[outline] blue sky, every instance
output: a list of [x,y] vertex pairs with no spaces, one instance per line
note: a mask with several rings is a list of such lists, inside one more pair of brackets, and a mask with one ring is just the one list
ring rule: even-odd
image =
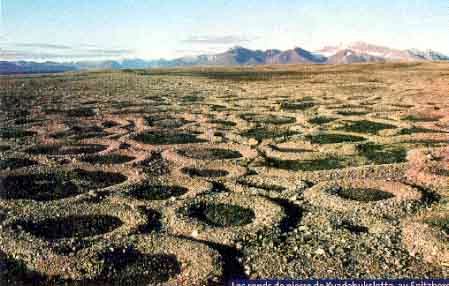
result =
[[205,1],[195,0],[108,0],[1,0],[0,59],[48,59],[57,60],[80,59],[123,58],[139,57],[148,59],[171,58],[187,55],[220,52],[237,45],[253,48],[264,49],[270,48],[287,49],[297,46],[312,50],[322,46],[361,41],[398,48],[430,48],[449,54],[449,2],[445,0],[364,0],[305,1],[293,0],[248,0],[244,1],[230,0]]

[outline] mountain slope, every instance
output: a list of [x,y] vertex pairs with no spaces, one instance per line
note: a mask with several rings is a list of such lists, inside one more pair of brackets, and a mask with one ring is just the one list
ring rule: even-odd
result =
[[372,62],[409,61],[449,61],[449,57],[443,54],[430,50],[422,51],[414,49],[402,50],[385,47],[361,42],[357,42],[348,45],[332,46],[328,46],[321,49],[316,52],[312,52],[298,47],[284,51],[274,49],[264,50],[253,50],[238,46],[230,49],[224,52],[210,55],[204,55],[185,57],[169,60],[161,59],[157,60],[125,59],[121,61],[94,61],[59,63],[49,62],[42,63],[19,61],[14,62],[8,61],[0,61],[0,74],[41,73],[51,73],[81,70],[108,69],[138,69],[195,66],[236,66],[274,64],[347,64]]
[[331,56],[327,59],[326,63],[331,64],[350,64],[355,63],[378,62],[385,62],[386,60],[385,58],[364,53],[348,49],[344,49],[346,50],[341,50],[336,53],[336,54]]

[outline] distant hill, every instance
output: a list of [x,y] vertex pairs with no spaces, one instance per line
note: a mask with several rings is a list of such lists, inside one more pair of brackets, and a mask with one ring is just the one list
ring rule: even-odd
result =
[[206,55],[190,56],[169,60],[161,59],[157,60],[127,59],[120,61],[109,60],[105,61],[93,61],[58,63],[52,62],[43,62],[45,63],[19,61],[15,62],[5,61],[0,61],[0,74],[49,73],[83,70],[108,69],[139,69],[173,67],[204,66],[245,66],[249,65],[284,64],[344,64],[378,62],[405,61],[449,61],[449,56],[430,50],[422,51],[415,49],[400,50],[361,42],[356,42],[348,45],[328,46],[313,52],[297,47],[293,49],[284,51],[274,49],[264,50],[253,50],[238,46],[221,53]]

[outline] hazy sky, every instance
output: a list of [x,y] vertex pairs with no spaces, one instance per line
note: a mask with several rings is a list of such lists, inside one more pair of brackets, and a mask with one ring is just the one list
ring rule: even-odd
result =
[[8,0],[1,0],[0,59],[49,59],[53,60],[140,57],[148,59],[168,58],[205,53],[220,52],[237,45],[252,48],[265,49],[269,48],[288,49],[297,46],[312,50],[322,46],[357,41],[362,41],[399,48],[429,48],[449,54],[449,0],[336,0],[332,1],[316,0],[312,1],[278,0],[219,0],[215,1],[197,0]]

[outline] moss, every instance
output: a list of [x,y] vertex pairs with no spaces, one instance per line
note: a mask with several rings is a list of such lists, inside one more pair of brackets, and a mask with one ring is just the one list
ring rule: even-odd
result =
[[267,166],[275,168],[288,170],[293,171],[316,171],[337,169],[344,168],[346,164],[345,160],[340,158],[332,157],[327,158],[312,160],[283,160],[275,158],[267,158],[265,162]]
[[199,102],[204,100],[204,97],[195,95],[190,95],[182,97],[182,101],[187,102]]
[[249,113],[247,114],[242,114],[240,117],[245,120],[249,122],[259,123],[270,124],[279,125],[293,123],[297,121],[294,117],[275,115],[267,114],[269,115],[259,114]]
[[379,131],[387,129],[394,129],[397,127],[394,125],[388,124],[375,122],[366,120],[362,120],[360,121],[356,121],[339,128],[339,130],[343,130],[349,132],[364,133],[377,134]]
[[358,142],[367,140],[363,137],[350,135],[340,134],[324,133],[320,133],[322,134],[312,135],[308,135],[304,138],[309,141],[313,144],[334,144],[348,142]]
[[107,147],[103,145],[97,144],[83,144],[61,145],[56,144],[52,145],[36,145],[24,150],[26,153],[36,155],[72,155],[87,154],[91,154],[103,151],[107,149]]
[[300,134],[300,132],[292,130],[276,128],[264,127],[256,127],[248,130],[240,134],[243,135],[241,136],[253,138],[259,141],[266,139],[270,139],[281,138],[287,139],[295,135]]
[[106,128],[110,128],[115,127],[120,125],[120,124],[114,121],[109,120],[107,121],[102,122],[102,127]]
[[225,120],[213,119],[215,120],[211,120],[207,122],[209,123],[222,125],[226,127],[232,127],[238,125],[234,122]]
[[6,159],[0,159],[0,170],[5,169],[14,169],[31,166],[33,165],[37,165],[37,162],[35,161],[24,158],[8,158]]
[[161,230],[162,226],[161,221],[160,222],[162,216],[159,212],[147,207],[140,207],[139,210],[146,218],[147,222],[145,224],[141,225],[137,228],[140,233],[148,233],[157,232]]
[[365,188],[336,188],[338,189],[328,191],[331,193],[339,196],[345,199],[363,202],[368,202],[384,200],[395,197],[394,195],[388,192],[382,191],[377,189]]
[[448,217],[444,217],[442,218],[436,218],[426,219],[424,222],[427,224],[440,229],[446,233],[448,236],[449,234],[449,219]]
[[183,144],[198,143],[207,142],[206,140],[197,138],[197,136],[192,134],[179,132],[163,131],[148,131],[146,132],[139,133],[131,137],[132,139],[140,142],[145,144],[162,145],[179,144]]
[[123,224],[121,220],[113,216],[101,215],[90,215],[86,216],[70,216],[47,219],[37,222],[30,221],[20,222],[16,225],[23,228],[25,231],[30,233],[35,236],[47,239],[56,239],[77,237],[78,238],[93,236],[110,232],[119,227]]
[[134,197],[139,199],[150,200],[164,200],[168,199],[172,197],[177,197],[182,195],[188,192],[188,189],[183,187],[178,186],[156,185],[150,184],[146,183],[148,184],[144,184],[131,187],[129,194]]
[[313,152],[312,150],[297,148],[291,148],[281,147],[274,145],[270,144],[272,145],[269,145],[273,150],[284,153],[302,153]]
[[19,138],[30,137],[36,135],[37,133],[33,131],[28,131],[23,129],[17,128],[0,128],[0,138],[7,139]]
[[31,270],[28,268],[25,262],[13,258],[0,251],[0,282],[5,285],[47,285],[47,277],[46,277],[39,273]]
[[81,161],[93,164],[121,164],[126,163],[135,159],[135,157],[117,154],[109,154],[107,155],[91,155],[85,156],[80,158]]
[[362,111],[338,111],[337,114],[345,116],[355,116],[366,115],[370,112]]
[[230,173],[229,172],[225,170],[211,169],[201,169],[186,167],[185,167],[181,169],[182,172],[190,176],[203,177],[219,177],[226,176]]
[[191,217],[199,220],[216,227],[220,227],[241,226],[246,225],[250,223],[254,220],[255,216],[254,212],[250,209],[236,205],[217,203],[219,204],[211,203],[202,203],[189,206],[186,211],[187,215]]
[[47,201],[56,200],[78,195],[81,191],[75,184],[69,181],[65,180],[63,173],[45,173],[43,174],[19,175],[12,175],[5,178],[2,182],[2,190],[0,193],[0,198],[8,200],[27,199],[38,201]]
[[0,145],[0,152],[4,152],[9,150],[12,148],[10,146],[6,145]]
[[160,254],[143,254],[130,247],[126,248],[115,248],[109,249],[99,255],[99,259],[104,261],[104,267],[100,276],[97,280],[97,285],[160,285],[174,277],[181,272],[181,264],[174,255]]
[[301,110],[301,111],[309,109],[315,106],[316,105],[314,102],[306,101],[304,102],[292,102],[294,103],[285,102],[281,104],[281,108],[285,110]]
[[369,161],[369,163],[378,164],[389,164],[406,162],[407,150],[401,147],[380,145],[372,143],[368,143],[357,146],[357,151]]
[[37,201],[49,201],[63,199],[69,197],[75,196],[81,193],[94,189],[98,189],[107,187],[127,181],[127,177],[121,174],[117,173],[97,171],[88,171],[80,169],[76,169],[71,171],[51,171],[21,175],[12,175],[8,176],[1,181],[0,198],[7,200],[16,200],[25,199]]
[[242,178],[237,181],[237,182],[242,185],[249,187],[261,189],[268,191],[282,192],[286,190],[286,188],[278,185],[265,183],[261,182],[255,182],[248,180],[244,178]]
[[332,122],[336,120],[336,118],[332,117],[320,116],[318,116],[308,120],[309,123],[319,125],[326,124]]
[[401,131],[397,134],[402,135],[409,135],[417,133],[448,133],[445,131],[440,131],[431,129],[416,127],[413,127],[409,128],[401,129]]
[[438,117],[422,115],[409,115],[404,117],[403,116],[402,120],[416,122],[431,122],[438,121],[439,119]]
[[233,150],[214,148],[205,148],[203,149],[190,149],[178,150],[178,154],[179,153],[184,156],[196,159],[205,160],[213,160],[234,159],[241,158],[242,156],[240,152]]
[[94,109],[90,108],[86,107],[88,108],[80,108],[68,110],[65,112],[66,116],[71,117],[91,117],[97,115],[97,113]]

